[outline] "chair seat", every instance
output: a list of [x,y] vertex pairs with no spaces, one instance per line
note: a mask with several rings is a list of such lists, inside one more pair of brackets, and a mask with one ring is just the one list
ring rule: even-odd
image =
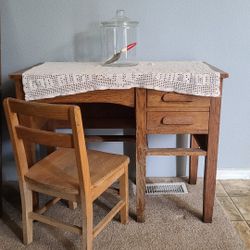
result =
[[[34,164],[25,176],[25,179],[28,183],[33,184],[45,190],[50,190],[59,194],[62,194],[61,199],[66,194],[77,196],[79,195],[79,185],[77,169],[74,149],[70,149],[60,148],[38,162]],[[90,170],[91,184],[93,186],[97,186],[104,180],[118,171],[125,166],[123,165],[128,163],[130,159],[126,156],[107,153],[91,150],[87,151]]]

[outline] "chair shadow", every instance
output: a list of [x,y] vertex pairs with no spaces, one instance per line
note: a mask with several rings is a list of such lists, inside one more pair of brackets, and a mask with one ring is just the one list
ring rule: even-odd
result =
[[21,242],[22,240],[22,230],[20,226],[4,211],[3,210],[2,217],[2,221],[3,221],[5,225],[7,225],[12,232],[20,239]]
[[59,239],[62,245],[63,245],[64,249],[75,249],[76,246],[75,245],[73,241],[68,239],[66,238],[68,237],[62,237],[64,231],[56,231],[55,232],[54,227],[52,227],[46,224],[42,224],[42,226],[46,229],[46,233],[48,233],[52,236],[59,241]]
[[20,212],[22,211],[21,205],[21,201],[19,189],[18,184],[15,182],[11,183],[3,183],[2,189],[3,199],[5,199],[9,204]]
[[3,198],[3,208],[2,221],[3,221],[5,225],[7,225],[14,234],[21,240],[22,240],[22,230],[15,220],[13,220],[8,213],[7,209],[4,204],[7,203],[14,209],[21,214],[21,202],[19,190],[18,185],[15,183],[10,184],[8,183],[4,183],[2,188]]

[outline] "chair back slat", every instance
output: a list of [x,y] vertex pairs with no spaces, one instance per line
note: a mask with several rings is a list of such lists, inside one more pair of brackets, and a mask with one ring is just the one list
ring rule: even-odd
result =
[[69,110],[70,106],[68,105],[51,105],[33,102],[31,106],[29,102],[24,102],[20,100],[16,100],[18,101],[12,102],[10,100],[10,107],[11,111],[20,115],[24,115],[36,117],[41,117],[49,119],[59,120],[63,120],[65,121],[69,119]]
[[74,146],[73,138],[71,134],[57,133],[51,132],[38,129],[29,128],[21,126],[16,126],[17,137],[25,141],[31,142],[37,144],[49,146],[60,147],[69,148],[73,148]]

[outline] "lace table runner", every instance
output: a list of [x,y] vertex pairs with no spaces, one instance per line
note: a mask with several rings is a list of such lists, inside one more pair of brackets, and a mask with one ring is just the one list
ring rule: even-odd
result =
[[210,68],[207,64],[200,62],[180,62],[140,62],[137,66],[125,67],[104,67],[98,63],[86,62],[47,62],[41,65],[34,67],[22,74],[23,86],[26,100],[34,100],[74,94],[97,90],[114,89],[127,89],[136,87],[150,89],[194,95],[203,96],[211,96],[215,97],[220,95],[220,73]]

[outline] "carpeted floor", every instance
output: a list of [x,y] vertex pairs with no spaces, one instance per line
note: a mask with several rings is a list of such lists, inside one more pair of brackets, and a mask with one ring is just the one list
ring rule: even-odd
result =
[[[128,225],[121,225],[117,219],[111,222],[106,228],[95,240],[94,247],[101,250],[112,249],[137,249],[152,249],[156,250],[161,249],[213,249],[239,250],[244,249],[243,244],[232,225],[223,212],[217,201],[215,204],[213,224],[205,224],[201,222],[202,202],[202,184],[201,182],[194,186],[187,185],[190,194],[175,196],[148,196],[146,200],[147,204],[146,209],[146,223],[135,223],[135,203],[133,193],[130,194],[130,220]],[[4,216],[0,223],[0,249],[4,250],[11,249],[30,249],[34,250],[47,249],[81,249],[81,240],[79,236],[39,223],[34,223],[34,242],[25,248],[20,239],[22,234],[21,227],[20,203],[17,190],[11,185],[8,186],[4,188]],[[75,224],[80,226],[81,220],[80,209],[72,210],[68,209],[62,201],[48,211],[47,214]],[[107,211],[107,209],[115,200],[109,191],[95,204],[95,222],[99,220]],[[43,202],[47,197],[42,197]]]

